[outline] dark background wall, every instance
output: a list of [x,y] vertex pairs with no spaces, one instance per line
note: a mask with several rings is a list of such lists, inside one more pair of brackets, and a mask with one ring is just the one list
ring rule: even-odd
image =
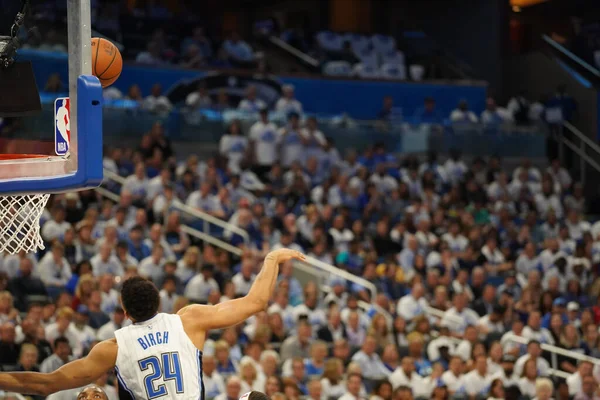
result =
[[[382,7],[388,7],[388,21],[387,25],[393,33],[399,34],[405,29],[421,28],[440,45],[458,58],[463,60],[480,74],[477,78],[486,79],[490,84],[490,88],[496,92],[502,92],[502,58],[506,51],[508,40],[508,24],[509,2],[505,0],[421,0],[417,1],[409,0],[388,0],[385,4],[374,2]],[[380,11],[373,15],[381,15]]]

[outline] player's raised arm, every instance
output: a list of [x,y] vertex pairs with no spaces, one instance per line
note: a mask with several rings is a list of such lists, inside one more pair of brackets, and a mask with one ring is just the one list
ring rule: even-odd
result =
[[193,329],[206,331],[235,325],[266,308],[275,286],[279,269],[279,264],[294,259],[305,260],[305,256],[297,251],[283,248],[267,253],[261,270],[257,276],[248,294],[241,298],[227,301],[213,306],[201,305],[193,305],[185,307],[178,313],[186,326],[191,325]]
[[103,374],[114,367],[117,355],[117,345],[115,340],[108,340],[95,345],[87,357],[67,363],[57,370],[51,373],[21,372],[0,373],[0,390],[28,394],[45,396],[60,391],[80,387],[94,382]]

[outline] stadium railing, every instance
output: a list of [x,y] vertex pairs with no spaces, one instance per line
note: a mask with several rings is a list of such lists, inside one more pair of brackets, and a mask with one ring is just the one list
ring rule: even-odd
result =
[[596,172],[600,172],[600,146],[569,122],[565,121],[562,126],[571,133],[571,137],[567,138],[563,133],[559,134],[559,157],[563,159],[563,146],[568,148],[579,157],[581,181],[585,186],[586,178],[586,163],[593,168]]
[[[373,300],[377,294],[377,290],[374,284],[365,279],[349,273],[339,268],[321,261],[312,257],[307,257],[305,262],[296,261],[294,266],[316,278],[320,286],[326,285],[329,280],[333,276],[343,279],[348,282],[355,283],[364,287],[370,292]],[[236,233],[245,238],[249,244],[249,237],[246,231],[234,225],[182,204],[177,204],[176,209],[184,213],[188,213],[194,217],[204,221],[206,226],[213,224]],[[184,233],[213,245],[239,257],[243,252],[240,248],[233,246],[217,237],[211,235],[209,231],[201,231],[182,223],[180,228]],[[95,188],[97,193],[106,198],[118,203],[120,199],[120,196],[103,187]],[[104,172],[105,180],[107,179],[122,185],[126,179],[110,171],[105,169]]]
[[[315,115],[319,122],[319,128],[326,136],[331,138],[340,152],[350,149],[366,148],[378,142],[383,143],[391,153],[422,153],[433,150],[443,154],[452,149],[460,149],[464,155],[482,156],[495,154],[501,157],[546,157],[546,131],[544,126],[519,127],[511,124],[488,126],[477,124],[454,124],[447,120],[441,121],[439,125],[420,124],[417,118],[407,116],[390,122],[374,120],[356,120],[346,115]],[[234,118],[241,121],[244,132],[248,132],[252,123],[256,121],[256,115],[235,110],[229,110],[222,112],[211,110],[186,111],[178,109],[168,114],[156,114],[137,108],[121,108],[105,106],[103,114],[103,128],[106,145],[121,146],[129,142],[138,143],[141,137],[149,131],[156,122],[162,123],[166,133],[171,140],[184,143],[190,142],[216,145],[229,124]],[[51,104],[44,104],[42,113],[23,120],[14,133],[15,138],[36,140],[48,136],[47,121],[53,118],[54,111]],[[270,119],[279,126],[285,125],[285,115],[281,113],[271,113]]]
[[[564,371],[559,370],[558,367],[557,356],[560,355],[582,361],[588,361],[594,365],[600,365],[600,359],[592,357],[573,351],[564,349],[557,346],[546,344],[541,344],[541,350],[551,353],[552,367],[549,371],[549,374],[561,378],[567,378],[570,374]],[[522,345],[527,345],[529,340],[521,336],[510,334],[502,337]],[[430,317],[443,318],[445,313],[442,311],[428,306],[425,311]],[[450,315],[445,317],[458,322],[462,322],[462,319],[456,316]],[[460,341],[459,339],[455,338],[450,339]]]
[[[188,206],[181,202],[177,201],[172,206],[172,208],[181,213],[196,219],[203,221],[203,233],[207,235],[210,233],[210,224],[214,225],[224,230],[227,230],[240,236],[241,236],[246,244],[250,244],[250,238],[247,232],[237,226],[210,215],[192,207]],[[125,183],[125,178],[106,169],[104,171],[105,178],[122,185]],[[200,232],[202,231],[198,230],[196,231]]]

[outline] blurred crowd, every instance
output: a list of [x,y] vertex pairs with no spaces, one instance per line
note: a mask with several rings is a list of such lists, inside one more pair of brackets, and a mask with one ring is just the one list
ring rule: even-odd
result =
[[[424,160],[412,155],[397,157],[380,144],[341,155],[321,132],[315,119],[302,119],[292,111],[288,124],[278,129],[261,107],[259,120],[246,132],[234,121],[220,141],[219,154],[202,160],[195,156],[179,161],[160,124],[156,124],[136,149],[106,148],[103,167],[124,178],[123,184],[106,187],[120,196],[118,202],[103,199],[95,190],[52,196],[42,219],[41,233],[48,250],[35,254],[4,255],[0,260],[0,364],[4,370],[54,370],[72,358],[84,356],[97,341],[114,337],[114,331],[128,323],[119,304],[118,288],[123,279],[137,274],[149,278],[160,288],[162,312],[176,312],[188,303],[215,303],[247,293],[267,251],[281,247],[293,248],[360,278],[349,281],[336,274],[323,278],[296,276],[293,264],[283,265],[270,307],[241,325],[210,334],[202,354],[206,398],[235,399],[249,390],[261,390],[274,399],[407,399],[419,398],[518,399],[596,399],[600,370],[593,359],[578,360],[568,354],[598,357],[600,224],[585,219],[586,203],[582,187],[556,159],[543,169],[526,160],[510,172],[499,157],[464,159],[457,150],[443,158],[431,152]],[[203,222],[192,217],[195,209],[241,229],[211,229],[210,234],[240,249],[240,257],[185,234],[182,223],[203,230]],[[115,399],[114,377],[106,376],[99,383]],[[554,354],[544,350],[546,345],[555,345],[574,353]],[[63,392],[51,398],[68,398]]]

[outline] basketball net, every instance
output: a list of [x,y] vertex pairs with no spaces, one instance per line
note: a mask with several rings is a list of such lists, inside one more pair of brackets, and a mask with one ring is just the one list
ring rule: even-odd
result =
[[50,195],[46,193],[39,193],[37,194],[15,195],[0,195],[0,253],[17,254],[21,251],[28,253],[37,251],[39,249],[44,249],[44,244],[40,232],[40,219]]

